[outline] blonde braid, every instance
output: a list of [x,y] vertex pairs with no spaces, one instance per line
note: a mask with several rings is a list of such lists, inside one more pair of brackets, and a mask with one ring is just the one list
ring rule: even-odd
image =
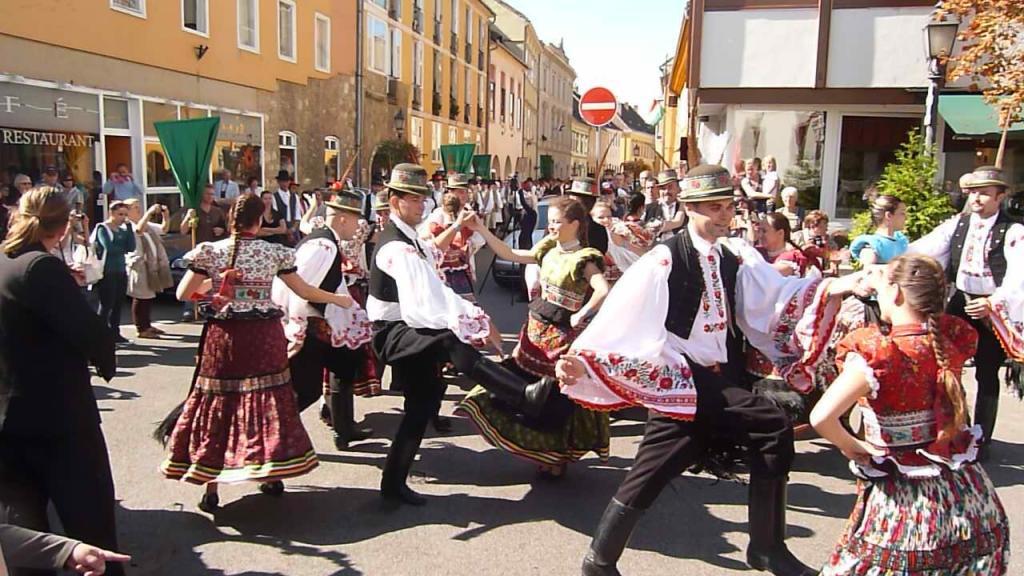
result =
[[939,367],[938,377],[942,379],[946,395],[953,409],[953,421],[945,427],[944,432],[952,434],[966,426],[966,403],[965,394],[958,375],[951,369],[948,358],[945,352],[945,343],[940,330],[940,313],[934,312],[928,315],[928,328],[933,352]]

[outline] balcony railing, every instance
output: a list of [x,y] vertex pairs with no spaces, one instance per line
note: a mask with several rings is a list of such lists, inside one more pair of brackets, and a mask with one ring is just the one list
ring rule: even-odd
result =
[[460,108],[455,97],[450,97],[449,108],[449,118],[452,120],[457,120],[459,114]]

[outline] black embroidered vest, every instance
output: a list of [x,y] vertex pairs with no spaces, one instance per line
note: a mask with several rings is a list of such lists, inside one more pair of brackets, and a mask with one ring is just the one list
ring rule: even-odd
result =
[[[325,239],[334,244],[337,248],[334,260],[331,265],[323,281],[320,283],[319,288],[325,291],[333,294],[344,280],[342,269],[342,263],[343,259],[340,247],[332,231],[324,226],[315,230],[300,241],[296,246],[296,251],[300,248],[307,242],[311,240]],[[326,304],[309,302],[311,306],[322,314],[324,314],[326,309]]]
[[[668,247],[672,255],[672,269],[668,279],[669,289],[669,307],[665,323],[666,330],[684,339],[689,339],[697,316],[700,312],[705,286],[698,253],[691,240],[689,230],[684,228],[680,233],[662,242],[664,246]],[[741,362],[743,357],[743,337],[736,323],[736,291],[739,260],[729,249],[721,249],[720,270],[728,304],[729,326],[727,340],[729,363]]]
[[389,222],[387,226],[381,231],[372,257],[369,263],[369,274],[368,287],[369,295],[382,302],[399,303],[397,286],[393,278],[378,268],[376,261],[378,251],[392,241],[399,241],[416,247],[415,242],[404,234],[393,222]]
[[[1008,266],[1003,249],[1006,233],[1014,222],[1001,209],[991,232],[991,238],[987,260],[989,268],[993,276],[996,286],[1001,286]],[[955,283],[969,229],[971,214],[965,214],[960,217],[951,240],[949,264],[946,271],[949,282]]]

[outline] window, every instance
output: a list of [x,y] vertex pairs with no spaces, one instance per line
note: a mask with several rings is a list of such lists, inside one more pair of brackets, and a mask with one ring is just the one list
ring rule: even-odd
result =
[[372,2],[381,8],[387,10],[388,0],[371,0]]
[[314,30],[315,64],[315,68],[321,72],[330,73],[331,65],[330,61],[331,47],[331,22],[330,18],[319,13],[315,13]]
[[402,12],[402,4],[403,0],[390,0],[390,7],[389,14],[394,20],[399,21],[401,20]]
[[459,15],[458,4],[458,0],[451,0],[451,32],[456,35],[458,31]]
[[294,0],[278,0],[278,54],[281,59],[292,62],[296,62],[296,8]]
[[238,0],[237,4],[238,12],[238,46],[240,48],[258,53],[260,49],[259,42],[259,0]]
[[410,128],[411,132],[410,143],[416,147],[417,151],[422,151],[423,143],[423,119],[416,117],[410,117]]
[[202,36],[207,37],[209,33],[208,22],[209,15],[208,10],[208,0],[182,0],[182,25],[184,30],[195,33]]
[[463,69],[464,75],[464,97],[463,106],[465,111],[464,116],[467,120],[470,116],[471,90],[469,67]]
[[297,156],[297,136],[294,132],[286,131],[279,132],[279,150],[280,160],[279,169],[286,171],[294,178],[296,176]]
[[367,28],[368,32],[369,52],[369,59],[370,68],[375,71],[384,74],[388,74],[388,30],[386,24],[381,20],[372,16],[368,16],[368,23]]
[[391,50],[390,77],[397,79],[401,79],[401,62],[402,40],[402,31],[398,28],[393,28],[390,30],[391,38]]
[[[433,52],[433,92],[439,96],[441,92],[441,84],[443,76],[442,71],[442,65],[439,54],[439,52],[436,48]],[[435,112],[436,114],[440,112]]]
[[221,119],[211,165],[215,170],[227,169],[231,171],[235,181],[241,186],[252,176],[263,182],[264,178],[262,163],[262,119],[257,116],[238,115],[222,112],[218,114]]
[[324,138],[324,168],[325,182],[337,181],[340,176],[339,138],[332,136],[328,136]]
[[437,122],[432,122],[431,160],[435,163],[440,162],[441,158],[440,155],[440,151],[442,132],[441,124]]
[[422,87],[423,84],[424,68],[423,42],[418,39],[414,45],[414,71],[413,84],[417,87]]
[[139,17],[144,18],[146,17],[146,9],[145,0],[110,0],[110,6],[112,9]]
[[493,120],[495,117],[495,90],[496,88],[495,83],[493,80],[489,82],[489,97],[488,103],[490,118]]
[[[470,8],[467,4],[465,11],[465,17],[464,21],[465,25],[466,41],[466,45],[469,46],[472,44],[473,38],[473,25]],[[471,62],[471,58],[467,57],[468,62]],[[467,51],[467,56],[470,54]]]
[[448,144],[458,144],[458,132],[457,128],[453,127],[449,127],[448,136]]

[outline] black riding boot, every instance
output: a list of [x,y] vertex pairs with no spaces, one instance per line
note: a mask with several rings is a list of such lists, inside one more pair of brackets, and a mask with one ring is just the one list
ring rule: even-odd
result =
[[381,496],[386,502],[394,504],[408,504],[416,506],[426,505],[427,500],[412,490],[407,486],[407,478],[423,437],[429,418],[416,416],[412,417],[407,413],[400,425],[389,451],[383,471],[381,485]]
[[767,571],[777,576],[812,576],[819,573],[799,561],[788,549],[785,544],[786,481],[786,477],[770,479],[751,477],[749,489],[749,500],[748,504],[750,540],[747,551],[747,563],[753,569]]
[[551,389],[554,384],[543,380],[531,384],[526,382],[516,374],[503,366],[488,359],[481,357],[475,364],[468,375],[470,379],[479,384],[487,390],[495,397],[512,408],[521,411],[529,416],[536,417],[540,415]]
[[982,428],[983,436],[982,443],[979,451],[978,460],[983,461],[987,461],[989,454],[989,446],[991,442],[994,431],[998,410],[998,403],[999,399],[998,394],[992,395],[979,393],[977,396],[974,414],[974,424],[978,425]]
[[350,442],[356,442],[368,439],[372,433],[372,428],[357,426],[354,420],[354,399],[353,388],[351,384],[340,383],[335,380],[333,389],[339,390],[330,394],[331,425],[334,431],[334,442],[337,450],[346,450]]
[[624,505],[613,498],[604,512],[598,526],[589,550],[583,561],[582,570],[583,576],[621,576],[616,565],[623,552],[638,521],[643,514],[645,510]]

